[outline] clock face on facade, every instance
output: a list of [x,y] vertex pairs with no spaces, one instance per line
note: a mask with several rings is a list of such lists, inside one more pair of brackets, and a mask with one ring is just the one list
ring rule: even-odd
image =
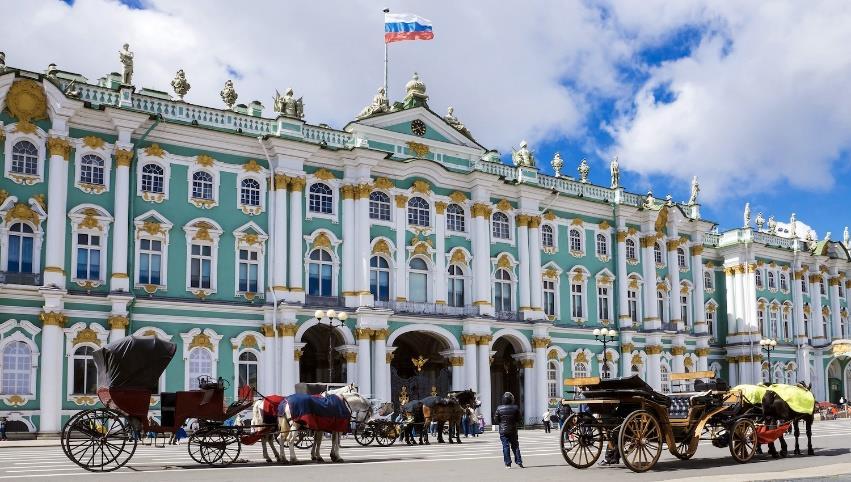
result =
[[411,130],[414,135],[421,137],[425,135],[426,131],[426,125],[423,121],[419,120],[415,120],[411,122]]

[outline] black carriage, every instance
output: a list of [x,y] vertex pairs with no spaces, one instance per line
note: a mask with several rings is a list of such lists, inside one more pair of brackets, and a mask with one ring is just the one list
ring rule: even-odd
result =
[[571,466],[584,469],[593,466],[605,449],[617,449],[626,466],[636,472],[645,472],[657,463],[665,444],[671,454],[682,460],[690,459],[695,453],[700,440],[710,440],[716,447],[728,447],[735,462],[744,463],[752,459],[757,447],[757,432],[753,414],[743,405],[740,391],[730,391],[723,380],[715,380],[712,371],[687,374],[671,374],[671,380],[695,380],[695,391],[667,395],[656,392],[638,376],[602,380],[597,377],[567,379],[564,384],[574,387],[575,399],[562,401],[579,409],[563,423],[560,440],[562,455]]
[[125,465],[134,456],[140,433],[174,433],[190,419],[196,419],[199,425],[189,438],[188,451],[194,461],[211,465],[228,465],[234,462],[240,454],[243,427],[224,425],[226,420],[251,407],[253,396],[250,386],[240,390],[239,400],[226,406],[224,394],[228,384],[222,379],[212,380],[202,376],[197,390],[160,393],[161,419],[159,425],[150,423],[148,411],[153,395],[157,393],[159,379],[175,354],[176,347],[173,343],[150,336],[130,336],[114,342],[94,352],[93,358],[98,371],[99,386],[97,393],[103,407],[81,411],[70,418],[63,428],[61,435],[62,448],[67,457],[82,468],[96,472],[113,471]]

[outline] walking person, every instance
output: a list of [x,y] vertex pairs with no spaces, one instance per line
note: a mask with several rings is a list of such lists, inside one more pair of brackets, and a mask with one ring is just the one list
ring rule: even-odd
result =
[[7,439],[6,428],[6,424],[7,420],[6,417],[0,417],[0,441],[5,441],[9,439]]
[[551,431],[551,421],[552,413],[548,410],[547,410],[543,413],[542,418],[542,420],[545,432],[546,433],[550,433]]
[[505,392],[502,398],[502,404],[497,407],[494,418],[494,422],[499,425],[499,434],[502,445],[504,463],[506,468],[511,468],[511,452],[513,452],[515,462],[519,467],[524,468],[520,452],[519,445],[517,427],[521,422],[520,409],[515,403],[514,395],[510,392]]

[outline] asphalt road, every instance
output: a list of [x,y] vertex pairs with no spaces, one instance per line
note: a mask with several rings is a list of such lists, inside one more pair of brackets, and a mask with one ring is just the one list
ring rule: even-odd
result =
[[[521,432],[520,442],[526,468],[504,469],[501,458],[501,448],[496,434],[488,433],[478,438],[463,439],[462,445],[360,447],[351,439],[344,440],[341,454],[347,461],[342,464],[311,464],[308,451],[297,451],[303,464],[295,466],[268,465],[263,463],[259,445],[244,448],[242,455],[248,462],[225,468],[210,468],[196,464],[189,457],[185,445],[160,448],[140,445],[129,466],[110,474],[93,474],[80,469],[65,457],[59,446],[25,447],[0,446],[0,479],[42,479],[141,481],[233,481],[291,478],[299,480],[389,481],[500,480],[563,480],[568,477],[581,477],[583,481],[622,479],[632,481],[689,479],[698,480],[712,478],[714,482],[729,480],[787,480],[795,478],[826,478],[830,480],[851,480],[851,420],[817,422],[814,426],[814,444],[817,456],[798,456],[775,460],[766,455],[758,456],[749,464],[735,464],[728,451],[703,443],[692,461],[679,461],[665,451],[655,469],[643,474],[634,474],[622,465],[613,467],[594,467],[581,471],[566,465],[560,453],[557,433],[545,434],[541,431]],[[323,449],[324,458],[329,459],[327,444]]]

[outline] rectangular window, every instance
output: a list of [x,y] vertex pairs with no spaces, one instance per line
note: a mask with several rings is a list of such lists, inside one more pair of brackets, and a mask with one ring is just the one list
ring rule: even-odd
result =
[[425,273],[421,273],[411,272],[409,275],[409,297],[410,301],[423,303],[427,302],[427,287],[428,275]]
[[239,252],[239,292],[250,292],[254,293],[258,292],[259,253],[256,251],[241,249]]
[[211,289],[212,247],[208,245],[203,245],[193,244],[191,247],[190,288],[207,289]]
[[373,296],[376,301],[389,301],[389,271],[374,269],[370,271],[370,290]]
[[100,280],[100,236],[96,235],[82,234],[77,234],[77,258],[76,279],[85,280]]
[[139,272],[139,284],[160,285],[162,281],[161,277],[162,259],[162,241],[147,239],[140,239]]
[[630,318],[634,324],[638,322],[638,292],[633,290],[629,290],[627,298],[628,298],[628,310]]
[[464,282],[463,278],[450,278],[448,288],[448,305],[454,307],[463,307],[465,302],[464,297]]
[[573,318],[584,318],[583,299],[583,285],[581,284],[575,283],[571,285],[571,312]]
[[608,287],[602,286],[597,287],[598,293],[598,320],[609,320],[609,300]]
[[681,319],[685,326],[688,326],[689,322],[689,313],[688,296],[680,296],[681,310]]
[[714,311],[707,311],[705,315],[706,320],[707,324],[708,334],[714,338],[715,334],[715,315]]
[[545,313],[549,316],[556,316],[556,295],[555,282],[551,280],[544,280],[543,283],[544,305],[544,309]]

